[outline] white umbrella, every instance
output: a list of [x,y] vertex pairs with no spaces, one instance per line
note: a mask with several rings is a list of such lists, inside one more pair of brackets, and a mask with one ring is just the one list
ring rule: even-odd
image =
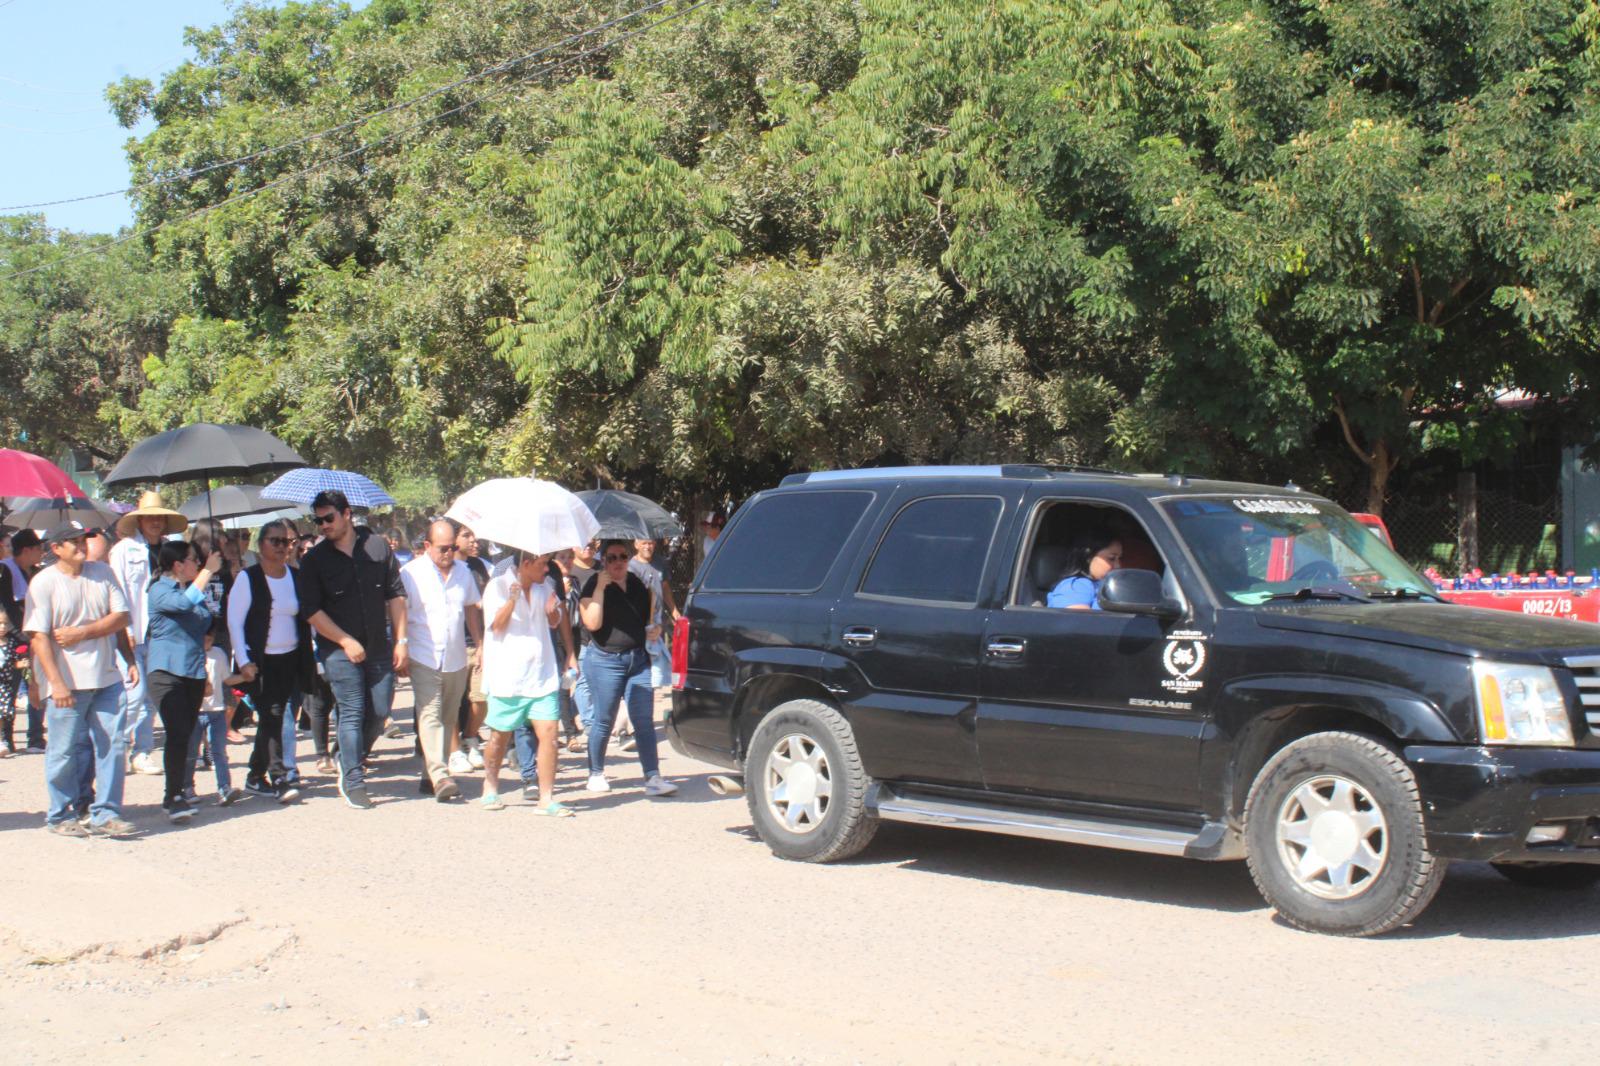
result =
[[572,493],[554,483],[529,477],[494,479],[475,486],[458,498],[445,515],[469,527],[480,538],[536,554],[543,554],[580,546],[589,542],[599,529],[599,523],[586,505]]
[[307,511],[303,507],[293,506],[270,511],[258,512],[231,517],[221,521],[224,529],[256,529],[271,521],[284,520],[295,522],[305,518]]

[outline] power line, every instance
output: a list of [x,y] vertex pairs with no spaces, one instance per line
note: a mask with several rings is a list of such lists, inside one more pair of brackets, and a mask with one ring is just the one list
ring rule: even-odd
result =
[[602,32],[666,5],[673,0],[653,0],[649,4],[543,47],[468,75],[407,100],[401,101],[344,123],[239,157],[220,161],[131,185],[126,188],[56,200],[0,207],[0,212],[32,210],[83,202],[137,192],[147,188],[188,180],[215,170],[250,162],[342,132],[356,128],[378,118],[413,106],[462,86],[514,68],[549,52]]
[[171,225],[186,222],[326,168],[333,164],[381,146],[449,116],[510,91],[523,82],[614,47],[717,1],[697,0],[697,2],[611,40],[540,66],[517,80],[441,113],[429,117],[377,140],[363,144],[304,168],[198,209],[177,218],[165,220],[142,230],[135,230],[97,246],[52,259],[48,262],[0,276],[1,283],[50,269],[65,263],[110,251],[141,236],[147,236]]

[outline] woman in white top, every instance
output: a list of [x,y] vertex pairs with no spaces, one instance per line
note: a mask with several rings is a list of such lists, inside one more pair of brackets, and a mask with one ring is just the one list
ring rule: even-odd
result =
[[549,556],[518,552],[514,568],[491,578],[482,593],[482,605],[487,624],[482,653],[484,689],[488,705],[486,723],[492,732],[485,751],[485,783],[481,806],[491,810],[504,809],[499,797],[499,769],[516,729],[530,723],[537,737],[539,798],[535,813],[552,816],[569,816],[572,812],[553,798],[557,731],[560,717],[559,670],[549,631],[561,621],[561,601],[546,577]]

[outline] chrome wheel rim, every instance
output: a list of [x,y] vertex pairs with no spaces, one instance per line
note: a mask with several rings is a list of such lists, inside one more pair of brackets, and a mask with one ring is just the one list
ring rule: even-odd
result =
[[1276,824],[1277,847],[1286,869],[1299,887],[1317,897],[1330,900],[1348,900],[1362,895],[1374,885],[1387,863],[1389,838],[1383,813],[1366,789],[1346,777],[1327,774],[1310,778],[1298,784],[1281,805]]
[[766,761],[765,776],[767,809],[788,832],[807,834],[817,829],[825,817],[831,800],[832,790],[831,769],[823,749],[811,738],[798,732],[782,737],[772,749]]

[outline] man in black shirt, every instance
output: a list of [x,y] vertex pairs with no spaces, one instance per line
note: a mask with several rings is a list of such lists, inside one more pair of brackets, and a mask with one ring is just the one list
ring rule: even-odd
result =
[[317,634],[318,653],[337,708],[339,790],[350,807],[369,810],[373,805],[365,789],[362,762],[390,714],[396,673],[405,674],[408,664],[404,589],[397,564],[384,539],[354,525],[346,495],[331,489],[318,494],[312,504],[315,520],[325,538],[301,559],[301,616]]

